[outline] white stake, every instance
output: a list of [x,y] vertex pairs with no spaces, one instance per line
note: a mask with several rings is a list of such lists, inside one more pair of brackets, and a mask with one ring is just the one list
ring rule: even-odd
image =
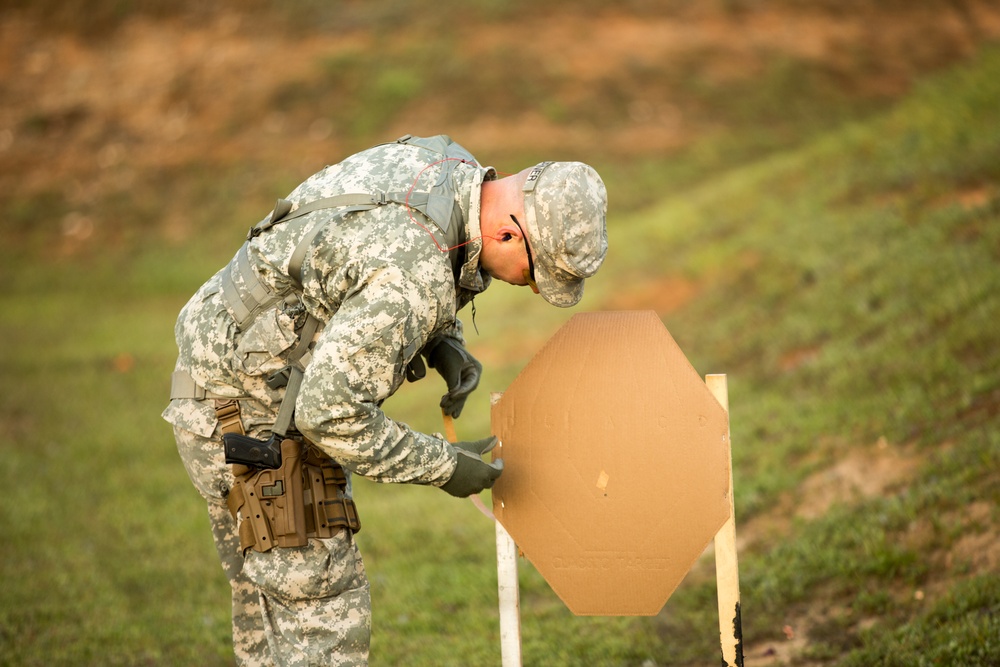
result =
[[[720,638],[724,667],[744,667],[743,654],[738,565],[735,530],[734,492],[732,466],[730,428],[725,436],[730,462],[729,489],[730,517],[716,535],[714,541],[716,567]],[[729,414],[727,378],[724,374],[706,375],[706,384],[713,395]]]
[[[502,667],[522,667],[520,620],[518,566],[518,549],[513,539],[500,522],[494,519],[496,539],[501,650]],[[492,407],[502,398],[503,392],[492,392],[490,397]],[[502,442],[497,447],[502,451]]]
[[518,552],[516,544],[500,522],[495,521],[496,531],[498,587],[502,667],[522,667],[519,607]]

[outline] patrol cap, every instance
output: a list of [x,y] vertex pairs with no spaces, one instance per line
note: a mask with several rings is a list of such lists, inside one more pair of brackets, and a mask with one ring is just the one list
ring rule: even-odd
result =
[[528,239],[533,255],[536,282],[539,292],[548,303],[561,307],[573,306],[582,298],[584,279],[593,275],[602,264],[607,250],[607,232],[606,228],[607,196],[605,185],[595,169],[581,162],[543,162],[531,168],[523,188],[524,202]]

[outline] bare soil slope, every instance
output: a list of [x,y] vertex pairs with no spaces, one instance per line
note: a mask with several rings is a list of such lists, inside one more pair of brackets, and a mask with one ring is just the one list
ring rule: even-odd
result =
[[[796,3],[767,3],[755,9],[725,9],[741,3],[664,3],[672,11],[632,13],[614,8],[541,13],[448,27],[442,48],[433,46],[422,29],[309,31],[278,28],[264,16],[222,11],[205,16],[158,18],[134,15],[99,37],[52,29],[42,16],[8,9],[0,18],[0,199],[60,191],[72,206],[85,207],[148,179],[152,173],[198,165],[268,164],[310,169],[369,142],[407,133],[447,132],[484,157],[536,150],[575,154],[600,151],[622,160],[661,157],[716,133],[739,117],[747,88],[773,81],[776,63],[792,63],[826,73],[823,79],[860,98],[887,99],[903,94],[918,75],[971,55],[982,41],[1000,37],[1000,3],[972,0],[968,2],[886,3],[853,2],[839,10]],[[455,71],[450,90],[410,91],[369,138],[338,125],[338,73],[373,51],[397,58],[433,56],[425,70]],[[380,68],[376,59],[369,87],[392,89],[392,60]],[[773,98],[771,113],[779,115],[797,101]]]

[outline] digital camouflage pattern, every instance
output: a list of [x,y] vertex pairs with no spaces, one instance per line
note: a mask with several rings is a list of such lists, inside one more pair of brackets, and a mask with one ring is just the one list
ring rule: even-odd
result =
[[591,166],[578,162],[543,162],[530,169],[523,189],[525,213],[529,239],[534,256],[537,286],[541,295],[547,302],[560,307],[574,306],[582,297],[585,279],[595,274],[603,262],[608,248],[606,225],[607,200],[606,188],[598,173]]
[[[214,495],[206,498],[213,535],[222,566],[231,584],[233,645],[237,664],[246,667],[264,667],[272,665],[337,665],[353,667],[367,665],[371,621],[369,589],[361,556],[349,530],[328,539],[314,539],[304,548],[273,549],[265,554],[249,550],[245,559],[241,552],[236,523],[225,503],[224,493],[232,481],[219,446],[220,432],[208,439],[175,426],[175,438],[189,474],[199,489],[206,488]],[[186,399],[181,410],[198,402]]]
[[[479,270],[479,206],[482,181],[496,176],[446,136],[380,145],[321,170],[287,196],[295,205],[343,193],[386,193],[390,203],[366,210],[323,209],[277,225],[247,243],[250,261],[264,283],[279,293],[289,288],[288,262],[295,247],[315,225],[323,225],[302,262],[302,299],[288,299],[261,313],[244,331],[238,330],[222,299],[222,271],[206,282],[182,309],[174,331],[180,353],[176,368],[188,372],[198,385],[216,395],[239,398],[245,432],[258,438],[272,427],[285,389],[268,387],[267,376],[282,368],[308,312],[322,324],[303,363],[307,364],[295,408],[295,427],[347,470],[378,481],[442,486],[457,466],[455,450],[442,436],[419,433],[385,415],[379,406],[402,385],[407,364],[435,337],[463,338],[457,310],[489,285],[489,277]],[[362,562],[349,530],[325,540],[310,539],[308,546],[239,554],[239,540],[223,500],[234,482],[224,461],[213,402],[176,398],[163,413],[174,427],[179,451],[191,480],[207,502],[220,558],[233,586],[233,633],[239,665],[366,664],[370,621],[368,586]]]

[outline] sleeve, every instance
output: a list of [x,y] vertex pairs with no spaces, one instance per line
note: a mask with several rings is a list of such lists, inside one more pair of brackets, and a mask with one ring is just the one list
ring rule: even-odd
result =
[[465,342],[462,322],[456,318],[454,322],[443,329],[426,342],[421,352],[424,357],[428,357],[435,347],[444,339],[451,339],[457,342],[463,348],[465,348]]
[[379,406],[402,384],[406,364],[424,345],[437,323],[442,307],[432,289],[395,266],[381,265],[370,270],[349,293],[320,336],[305,374],[296,405],[296,427],[311,441],[352,472],[377,481],[442,485],[452,476],[457,462],[453,447],[442,438],[417,432],[385,415]]

